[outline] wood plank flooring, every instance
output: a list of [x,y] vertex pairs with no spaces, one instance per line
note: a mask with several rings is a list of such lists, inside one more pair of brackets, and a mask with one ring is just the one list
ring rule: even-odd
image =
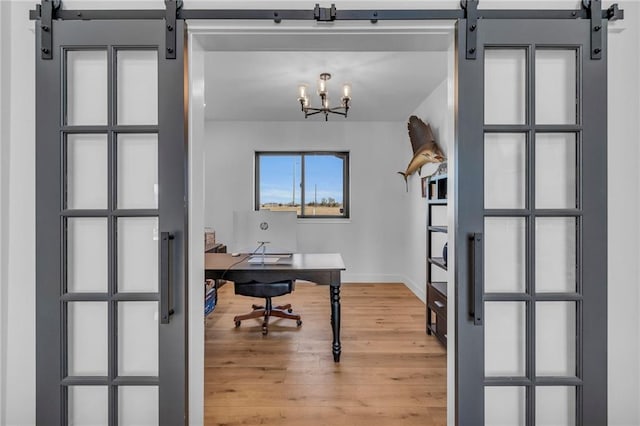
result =
[[247,320],[238,328],[234,327],[233,316],[250,311],[251,303],[261,303],[256,299],[234,295],[232,282],[219,289],[217,309],[206,319],[205,336],[205,425],[240,425],[353,426],[446,425],[446,351],[435,338],[424,333],[425,305],[402,284],[343,284],[341,292],[342,312],[341,340],[342,348],[341,363],[333,363],[331,347],[329,288],[299,281],[293,294],[274,299],[274,303],[291,303],[295,311],[302,315],[303,324],[299,329],[292,320],[271,318],[268,336],[261,335],[261,319]]

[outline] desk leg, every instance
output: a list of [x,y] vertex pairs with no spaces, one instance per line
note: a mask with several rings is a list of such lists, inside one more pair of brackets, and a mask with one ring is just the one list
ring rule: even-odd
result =
[[333,342],[332,347],[334,362],[339,362],[340,360],[341,349],[340,334],[340,287],[331,285],[330,288],[331,310],[331,321],[333,333]]

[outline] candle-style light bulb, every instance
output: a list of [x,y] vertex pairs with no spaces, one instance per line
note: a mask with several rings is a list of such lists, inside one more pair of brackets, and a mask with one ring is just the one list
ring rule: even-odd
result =
[[331,78],[331,74],[327,73],[321,73],[318,82],[318,95],[322,96],[327,94],[327,81]]
[[300,100],[304,100],[307,96],[307,87],[309,87],[305,84],[301,84],[298,88],[299,92],[299,96],[298,99]]
[[351,84],[349,83],[345,83],[343,86],[343,97],[349,99],[351,98]]
[[326,94],[326,80],[322,79],[319,79],[318,82],[318,94],[321,95]]

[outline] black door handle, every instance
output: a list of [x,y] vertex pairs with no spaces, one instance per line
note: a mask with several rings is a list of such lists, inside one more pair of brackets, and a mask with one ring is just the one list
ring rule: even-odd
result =
[[470,296],[471,300],[470,307],[470,315],[473,319],[474,325],[482,325],[483,323],[483,269],[483,242],[482,233],[472,233],[469,237],[471,241],[471,277]]
[[174,314],[171,281],[171,266],[172,260],[171,245],[170,241],[174,239],[174,235],[168,232],[161,232],[160,243],[160,259],[159,263],[160,287],[160,305],[161,315],[160,324],[168,324],[170,321],[170,317]]

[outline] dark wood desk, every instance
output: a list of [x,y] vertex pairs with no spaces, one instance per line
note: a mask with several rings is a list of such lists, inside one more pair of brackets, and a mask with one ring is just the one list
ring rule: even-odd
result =
[[205,279],[226,279],[231,281],[244,282],[254,281],[265,282],[274,282],[299,279],[321,284],[329,285],[331,310],[331,320],[333,335],[332,351],[335,362],[339,362],[341,352],[340,331],[340,297],[341,271],[346,270],[341,254],[294,254],[291,262],[287,264],[250,264],[246,261],[250,255],[242,255],[238,257],[233,257],[229,254],[213,253],[205,253]]

